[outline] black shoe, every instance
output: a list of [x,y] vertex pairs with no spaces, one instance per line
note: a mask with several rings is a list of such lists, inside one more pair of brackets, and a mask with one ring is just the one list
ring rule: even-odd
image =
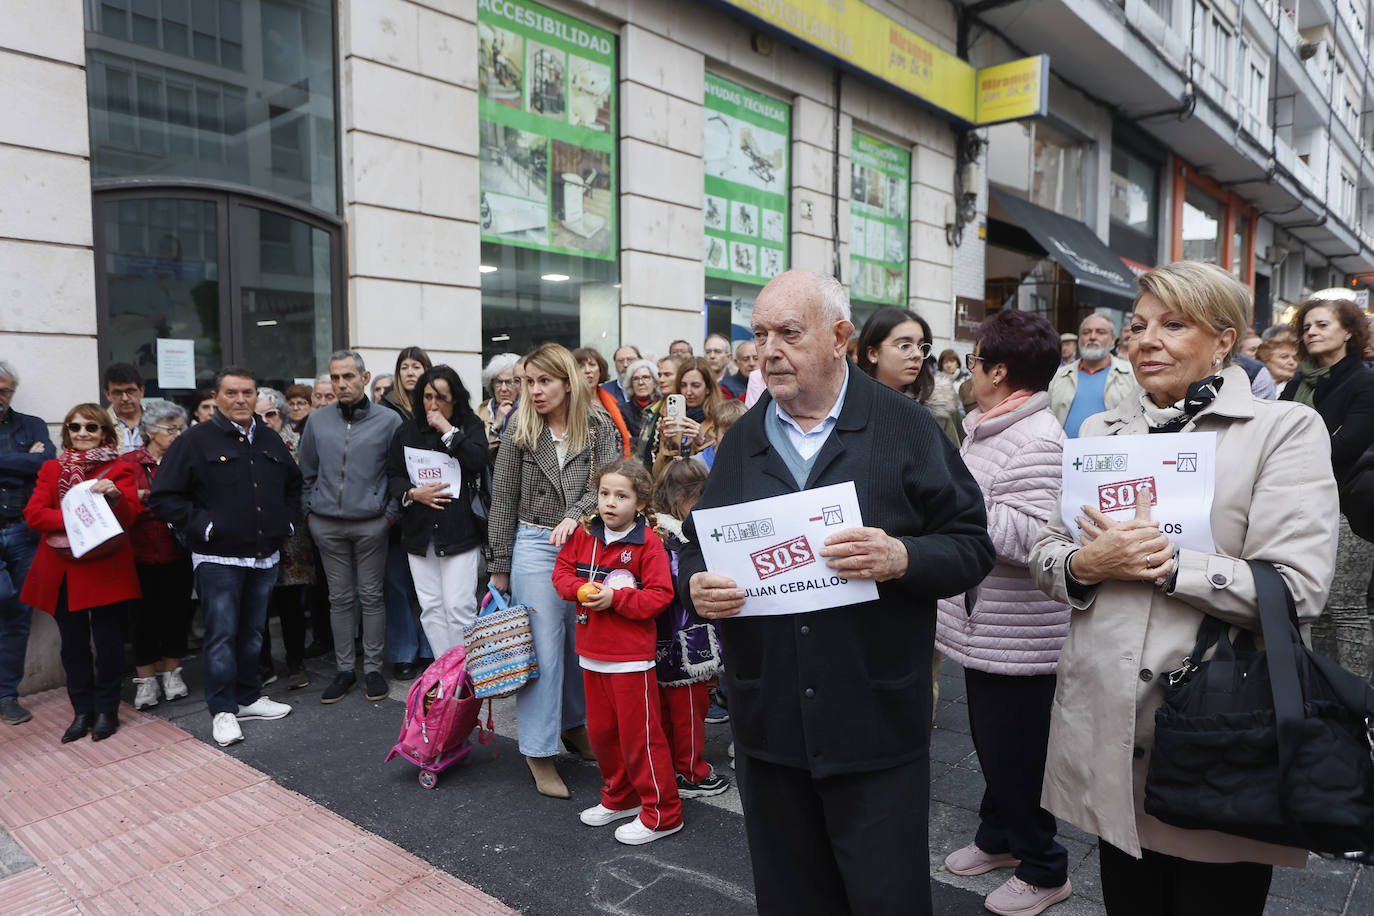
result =
[[676,781],[679,797],[684,798],[707,797],[722,794],[729,789],[730,783],[727,778],[711,772],[706,778],[694,783],[688,780],[681,774],[676,774]]
[[385,699],[389,696],[389,687],[385,679],[379,671],[365,673],[365,697],[371,701],[379,701]]
[[15,699],[11,699],[0,705],[0,720],[9,725],[16,725],[31,721],[32,714]]
[[332,651],[332,646],[318,641],[314,641],[303,650],[304,658],[309,659],[320,657]]
[[91,732],[91,741],[101,741],[113,735],[120,728],[117,713],[97,713]]
[[89,714],[76,714],[61,738],[63,744],[77,740],[88,734],[91,729],[93,717]]
[[397,662],[392,665],[394,679],[401,681],[411,681],[416,677],[417,673],[415,664],[406,662]]
[[416,664],[418,669],[422,672],[435,662],[435,658],[424,656],[420,656],[417,660]]
[[330,685],[326,688],[321,697],[321,702],[325,704],[331,704],[339,702],[345,695],[353,689],[356,683],[356,676],[351,672],[338,672]]

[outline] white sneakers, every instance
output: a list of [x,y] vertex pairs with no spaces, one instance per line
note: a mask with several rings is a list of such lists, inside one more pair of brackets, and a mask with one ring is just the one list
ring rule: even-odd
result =
[[283,718],[293,710],[291,706],[271,700],[265,696],[261,696],[251,704],[239,706],[237,713],[222,712],[214,714],[212,725],[212,735],[218,746],[225,747],[245,739],[238,721],[245,720],[269,720]]
[[274,701],[264,696],[260,696],[257,700],[246,706],[240,705],[236,716],[237,720],[271,720],[283,718],[293,710],[290,705]]
[[214,739],[219,746],[224,747],[242,741],[244,737],[238,722],[233,714],[226,712],[220,712],[213,715],[212,734]]
[[162,683],[162,690],[166,700],[171,701],[188,696],[188,689],[182,677],[182,668],[179,666],[171,671],[164,672],[160,675]]
[[135,709],[139,710],[154,707],[158,704],[160,693],[159,678],[155,675],[147,678],[136,677],[132,679],[137,687],[133,704]]
[[618,810],[610,809],[600,803],[590,808],[583,810],[579,816],[582,823],[589,826],[597,827],[607,825],[619,819],[638,816],[642,809],[640,805],[629,809]]
[[623,844],[638,846],[675,834],[684,828],[681,822],[675,827],[658,830],[653,830],[645,825],[637,816],[634,820],[617,828],[614,833],[615,839]]

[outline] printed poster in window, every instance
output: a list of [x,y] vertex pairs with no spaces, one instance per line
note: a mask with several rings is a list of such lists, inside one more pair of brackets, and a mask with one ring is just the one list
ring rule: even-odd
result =
[[617,207],[615,35],[528,0],[478,0],[480,208],[481,236],[486,241],[607,260],[617,257]]
[[850,237],[850,291],[853,298],[885,303],[905,307],[907,295],[910,176],[910,150],[878,140],[857,130],[853,132],[851,156]]
[[704,197],[705,267],[706,276],[761,285],[788,267],[790,105],[709,73],[705,77]]

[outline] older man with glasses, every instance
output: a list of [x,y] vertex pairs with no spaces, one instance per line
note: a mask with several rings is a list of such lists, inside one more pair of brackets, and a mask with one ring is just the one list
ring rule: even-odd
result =
[[740,399],[744,394],[748,384],[741,388],[734,380],[729,372],[731,352],[729,339],[719,334],[712,334],[704,341],[704,352],[705,358],[724,396],[728,399]]
[[19,383],[18,371],[8,362],[0,361],[0,717],[6,724],[15,725],[29,721],[32,714],[18,702],[18,686],[23,677],[27,643],[34,610],[18,598],[38,545],[38,535],[25,524],[21,514],[33,491],[38,471],[44,462],[55,457],[55,449],[45,424],[37,417],[20,413],[12,408],[11,403]]

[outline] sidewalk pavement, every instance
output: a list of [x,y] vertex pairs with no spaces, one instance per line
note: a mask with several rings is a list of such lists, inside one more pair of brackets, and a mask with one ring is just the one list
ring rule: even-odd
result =
[[[563,756],[558,764],[575,797],[571,803],[537,797],[516,745],[513,702],[497,701],[497,740],[475,750],[471,764],[445,772],[435,790],[420,789],[413,765],[381,761],[399,729],[406,684],[393,682],[391,700],[371,704],[357,690],[337,705],[323,706],[318,698],[331,673],[326,663],[311,662],[314,684],[296,692],[272,684],[267,693],[294,706],[287,719],[245,724],[246,741],[223,751],[211,743],[196,661],[186,667],[192,696],[139,714],[123,706],[120,731],[106,742],[57,743],[71,713],[63,690],[26,698],[35,721],[0,732],[0,913],[228,912],[360,912],[668,916],[748,914],[755,908],[737,792],[684,802],[686,830],[648,847],[620,847],[607,833],[578,825],[576,811],[595,801],[600,782],[595,766]],[[943,857],[972,838],[983,784],[969,737],[962,669],[945,664],[933,738],[929,864],[935,913],[944,916],[983,914],[982,897],[1006,879],[1006,871],[965,879],[944,871]],[[1277,869],[1266,914],[1374,914],[1374,872],[1350,864],[1313,858],[1306,870]],[[1094,838],[1061,821],[1060,839],[1069,851],[1074,895],[1047,913],[1058,916],[1102,913]],[[708,725],[707,759],[727,776],[729,728]]]
[[64,746],[57,740],[72,715],[64,690],[54,690],[24,699],[34,718],[29,724],[0,731],[0,912],[21,914],[236,913],[303,913],[510,914],[514,911],[400,848],[364,830],[177,727],[122,705],[120,731],[99,744],[86,739]]

